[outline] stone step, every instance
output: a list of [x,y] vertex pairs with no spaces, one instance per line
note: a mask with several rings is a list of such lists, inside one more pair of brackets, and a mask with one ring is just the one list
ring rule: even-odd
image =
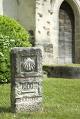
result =
[[43,66],[43,70],[47,72],[47,76],[49,77],[62,78],[67,78],[80,79],[80,66],[75,66],[77,65],[73,66],[67,66],[64,65],[60,66]]

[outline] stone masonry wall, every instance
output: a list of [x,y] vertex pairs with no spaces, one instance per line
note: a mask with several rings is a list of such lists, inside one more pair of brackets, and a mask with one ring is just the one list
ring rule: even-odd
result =
[[19,21],[26,29],[31,31],[31,29],[34,33],[35,31],[35,9],[36,3],[35,5],[35,0],[17,0],[19,1],[18,4],[18,19]]
[[[36,45],[38,46],[42,46],[43,54],[43,64],[58,64],[59,62],[58,63],[59,49],[59,13],[60,7],[64,0],[36,0]],[[79,23],[80,19],[80,1],[78,0],[65,0],[71,7],[74,13],[75,19],[75,39],[74,37],[75,41],[75,63],[79,63],[80,61],[80,52],[79,54],[80,50],[80,21]]]
[[41,45],[43,49],[43,60],[44,58],[43,62],[44,64],[47,63],[49,64],[53,62],[53,45],[51,37],[51,33],[52,19],[53,13],[52,9],[53,5],[51,2],[51,0],[36,0],[36,27],[37,25],[36,30],[36,45]]
[[0,15],[3,15],[3,6],[2,1],[4,0],[0,0]]
[[35,2],[36,4],[35,0],[0,0],[0,15],[6,15],[16,19],[17,20],[28,30],[33,30],[35,33],[35,6],[36,6]]
[[[17,15],[18,17],[17,10],[17,0],[2,0],[2,6],[3,12],[2,11],[3,14],[1,15],[6,15],[16,19],[17,21]],[[1,0],[0,0],[0,1],[1,1]]]

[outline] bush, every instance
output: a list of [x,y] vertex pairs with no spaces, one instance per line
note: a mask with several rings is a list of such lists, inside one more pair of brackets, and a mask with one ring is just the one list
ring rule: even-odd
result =
[[16,21],[15,20],[10,18],[6,16],[0,16],[0,82],[10,82],[10,52],[12,47],[26,47],[31,46],[31,45],[29,41],[29,35],[27,31]]

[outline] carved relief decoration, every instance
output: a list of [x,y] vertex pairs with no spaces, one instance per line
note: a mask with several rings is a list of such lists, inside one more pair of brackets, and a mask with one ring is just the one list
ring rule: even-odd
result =
[[28,72],[36,70],[35,69],[35,61],[29,57],[27,58],[25,58],[23,64],[23,69]]

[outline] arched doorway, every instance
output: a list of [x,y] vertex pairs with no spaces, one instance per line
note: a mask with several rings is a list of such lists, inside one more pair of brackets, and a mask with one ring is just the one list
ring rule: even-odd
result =
[[61,4],[61,6],[59,12],[59,61],[58,59],[59,63],[64,64],[69,64],[74,62],[74,57],[75,59],[74,55],[75,57],[75,38],[74,33],[75,33],[74,31],[75,27],[74,23],[75,24],[74,14],[72,9],[70,5],[65,1]]

